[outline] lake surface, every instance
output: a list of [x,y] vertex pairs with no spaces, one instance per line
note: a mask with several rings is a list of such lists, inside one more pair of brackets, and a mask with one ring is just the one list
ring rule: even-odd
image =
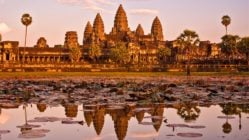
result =
[[[69,104],[65,105],[51,106],[44,104],[34,104],[22,105],[17,108],[11,109],[0,108],[0,130],[10,130],[10,133],[2,134],[0,138],[2,140],[16,140],[23,131],[24,130],[16,127],[26,123],[29,124],[37,124],[42,127],[32,129],[46,129],[50,130],[45,137],[35,139],[42,140],[114,140],[118,139],[137,140],[163,140],[167,139],[182,140],[188,139],[203,140],[249,140],[249,104],[234,104],[228,103],[220,105],[201,105],[201,106],[190,103],[180,103],[178,104],[170,104],[166,105],[162,104],[146,105],[128,105],[124,107],[120,105],[116,105],[108,106],[103,104],[95,105],[81,105]],[[72,124],[69,122],[62,123],[62,121],[39,121],[33,119],[37,117],[44,117],[71,118],[75,121],[79,121],[79,123]],[[200,134],[194,138],[184,137],[180,135],[187,132]],[[28,121],[25,123],[25,114]],[[80,121],[84,121],[83,125]]]

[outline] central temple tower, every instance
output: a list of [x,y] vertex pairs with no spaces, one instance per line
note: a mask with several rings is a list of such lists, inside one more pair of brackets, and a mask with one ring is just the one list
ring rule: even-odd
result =
[[128,32],[130,30],[128,26],[128,22],[126,13],[122,5],[123,4],[121,4],[118,9],[116,13],[114,23],[114,27],[112,29],[112,34],[115,34],[119,32]]

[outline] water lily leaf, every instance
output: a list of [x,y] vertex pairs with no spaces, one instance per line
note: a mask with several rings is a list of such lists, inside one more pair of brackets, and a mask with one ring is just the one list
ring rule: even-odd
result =
[[156,125],[160,123],[152,122],[142,122],[138,124],[145,125]]
[[47,133],[51,131],[47,129],[34,129],[32,130],[26,130],[22,131],[23,134],[28,133]]
[[216,118],[223,119],[234,119],[236,117],[230,116],[219,116]]
[[43,133],[31,132],[33,133],[22,133],[18,135],[18,138],[24,138],[28,139],[39,138],[47,136]]
[[190,138],[201,137],[204,135],[200,133],[177,133],[177,136]]
[[0,135],[10,133],[10,130],[0,130]]
[[136,108],[134,111],[136,112],[147,111],[151,110],[151,108]]
[[109,107],[105,109],[110,110],[120,110],[125,108],[122,106],[109,106]]
[[63,124],[79,124],[83,125],[84,123],[84,121],[76,121],[68,120],[64,120],[60,122]]
[[36,128],[40,127],[40,125],[26,124],[19,126],[16,127],[19,128],[28,129],[32,128]]
[[185,124],[169,124],[165,126],[169,127],[189,127],[189,125]]
[[159,119],[158,120],[165,118],[164,116],[145,116],[144,118]]
[[198,125],[193,125],[191,126],[190,124],[189,128],[197,129],[201,129],[206,128],[206,126]]

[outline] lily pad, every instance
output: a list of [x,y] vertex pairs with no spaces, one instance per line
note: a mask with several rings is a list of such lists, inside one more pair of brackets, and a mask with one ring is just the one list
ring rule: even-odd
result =
[[201,129],[206,128],[206,126],[198,125],[191,125],[193,126],[189,126],[189,128],[197,129]]
[[110,110],[120,110],[125,108],[122,106],[109,106],[109,107],[105,109]]
[[138,124],[145,125],[156,125],[160,123],[150,122],[142,122]]
[[231,116],[219,116],[216,118],[223,119],[235,119],[235,117]]
[[189,127],[189,125],[185,124],[169,124],[165,126],[169,127]]
[[28,130],[22,131],[23,134],[28,133],[47,133],[51,131],[47,129],[34,129],[32,130]]
[[51,117],[36,117],[32,120],[27,121],[30,122],[53,122],[65,120],[73,120],[70,118],[65,118]]
[[160,116],[145,116],[144,118],[159,119],[158,120],[165,118],[166,117]]
[[33,139],[34,138],[41,138],[47,136],[43,133],[40,133],[34,132],[32,133],[23,133],[18,135],[18,138]]
[[151,110],[151,108],[136,108],[134,111],[136,112],[147,111]]
[[202,137],[204,135],[200,133],[177,133],[177,136],[183,137],[190,138]]
[[40,127],[40,125],[26,124],[19,126],[16,127],[19,128],[27,129],[32,128],[36,128]]
[[8,109],[14,108],[18,108],[19,106],[19,104],[13,103],[2,103],[1,102],[0,107]]
[[85,109],[82,111],[87,112],[94,112],[96,110],[90,109]]
[[10,133],[10,130],[0,130],[0,135]]
[[60,122],[63,124],[79,124],[83,125],[84,123],[84,121],[76,121],[68,120],[64,120]]

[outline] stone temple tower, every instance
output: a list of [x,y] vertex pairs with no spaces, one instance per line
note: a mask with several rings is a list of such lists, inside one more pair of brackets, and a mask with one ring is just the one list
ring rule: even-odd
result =
[[114,27],[112,29],[112,34],[115,34],[119,32],[128,32],[129,30],[127,16],[125,11],[122,5],[120,5],[116,13],[114,23]]
[[78,39],[77,34],[77,32],[75,31],[70,31],[66,32],[64,44],[64,47],[67,48],[79,47]]
[[153,22],[152,25],[151,31],[151,35],[153,36],[154,41],[163,41],[163,31],[161,23],[158,17],[156,17]]
[[141,25],[142,24],[139,24],[136,29],[136,35],[139,36],[143,36],[144,35],[144,31]]
[[104,26],[104,25],[101,15],[98,13],[95,18],[93,26],[93,31],[96,37],[96,39],[103,40],[105,39]]
[[93,29],[91,24],[88,20],[86,27],[85,28],[83,42],[83,44],[87,43],[86,44],[91,42],[92,41]]

